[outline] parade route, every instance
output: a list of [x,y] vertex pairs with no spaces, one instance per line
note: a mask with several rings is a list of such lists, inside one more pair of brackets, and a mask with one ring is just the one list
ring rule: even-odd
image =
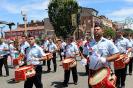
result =
[[[62,84],[64,77],[64,72],[62,66],[60,66],[61,62],[60,63],[59,58],[57,58],[57,62],[58,66],[57,72],[53,72],[53,68],[50,73],[48,73],[46,72],[47,68],[46,66],[43,66],[43,71],[42,78],[43,88],[65,88],[62,85]],[[87,82],[88,78],[84,73],[85,70],[83,66],[79,63],[80,59],[79,57],[78,60],[78,85],[74,85],[73,83],[72,74],[71,74],[69,82],[68,88],[89,88],[86,86],[88,86]],[[12,82],[11,80],[14,76],[14,69],[10,69],[10,76],[6,77],[0,77],[0,88],[24,88],[23,85],[24,85],[24,81],[23,81],[16,83]],[[128,75],[126,81],[126,88],[133,88],[132,82],[133,78],[133,76],[132,75]],[[3,70],[3,76],[5,73],[4,68]],[[52,64],[51,67],[52,69]],[[33,88],[35,88],[34,86]]]

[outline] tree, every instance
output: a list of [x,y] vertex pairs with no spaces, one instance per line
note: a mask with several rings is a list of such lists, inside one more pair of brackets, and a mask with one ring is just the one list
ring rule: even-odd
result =
[[105,26],[104,35],[105,37],[110,38],[108,37],[114,38],[115,36],[115,32],[112,28]]
[[125,37],[129,35],[127,34],[132,34],[133,32],[133,30],[131,29],[123,29],[124,35]]
[[77,14],[79,6],[78,8],[78,6],[77,2],[74,0],[51,0],[51,2],[49,4],[48,9],[48,13],[50,21],[54,28],[56,36],[59,37],[67,38],[65,37],[72,35],[74,32],[76,28],[77,27],[72,26],[72,19],[71,21],[72,14]]

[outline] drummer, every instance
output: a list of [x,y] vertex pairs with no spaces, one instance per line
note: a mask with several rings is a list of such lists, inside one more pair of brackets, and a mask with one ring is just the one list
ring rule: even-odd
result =
[[[23,54],[25,56],[26,51],[29,46],[30,46],[28,42],[27,41],[27,37],[23,36],[22,35],[22,39],[19,40],[20,46],[19,44],[20,48],[19,47],[20,54]],[[24,57],[24,64],[20,65],[22,66],[27,64],[26,61],[26,57]]]
[[[102,68],[103,67],[110,67],[110,63],[109,62],[113,61],[119,57],[119,51],[115,45],[109,40],[103,37],[104,29],[105,28],[103,24],[101,23],[95,23],[94,32],[94,38],[96,42],[95,43],[92,47],[92,53],[90,54],[93,54],[89,56],[89,71],[90,73],[88,78],[96,73],[98,69]],[[90,88],[91,88],[90,84],[89,87]]]
[[132,76],[132,68],[133,70],[132,66],[133,68],[132,62],[133,64],[133,58],[132,54],[133,50],[133,44],[132,33],[130,33],[126,36],[129,41],[130,45],[131,43],[132,48],[131,53],[130,51],[129,56],[130,60],[128,66],[129,64],[129,70],[126,68],[127,69],[126,71],[127,74],[127,70],[128,70],[130,76],[131,74]]
[[[116,37],[115,44],[119,50],[120,52],[120,54],[126,54],[130,52],[131,50],[131,44],[130,44],[128,39],[123,37],[124,32],[122,31],[124,30],[120,30],[116,32]],[[121,88],[125,88],[125,84],[126,74],[126,67],[124,68],[115,70],[115,75],[117,76],[117,80],[116,84],[118,88],[121,87]]]
[[6,43],[4,39],[0,38],[0,76],[2,76],[2,69],[3,65],[4,65],[6,73],[6,76],[9,76],[9,69],[7,61],[8,59],[7,60],[9,53],[9,47],[7,43]]
[[[55,73],[57,69],[56,56],[57,46],[56,45],[53,41],[52,38],[49,38],[48,51],[50,54],[51,52],[53,56],[52,60],[54,67],[53,65],[54,69],[54,71]],[[50,72],[51,70],[51,66],[50,68],[51,63],[51,59],[47,61],[47,68],[48,66],[47,72]]]
[[36,73],[34,77],[28,78],[24,83],[24,88],[32,88],[33,86],[34,83],[36,87],[37,88],[43,88],[43,85],[41,80],[42,72],[42,66],[41,61],[45,60],[46,59],[45,54],[43,50],[40,46],[36,44],[34,36],[31,36],[29,35],[28,41],[30,45],[31,46],[27,49],[26,54],[27,64],[30,65],[34,65]]
[[[64,50],[64,54],[65,58],[69,58],[72,57],[70,58],[75,59],[76,58],[76,54],[80,53],[79,52],[78,48],[76,44],[76,43],[73,42],[73,37],[69,37],[68,39],[67,37],[67,43]],[[75,85],[77,85],[78,78],[77,73],[77,66],[70,68],[70,70],[64,70],[64,82],[63,83],[64,87],[67,87],[68,85],[69,80],[70,76],[70,71],[72,71],[73,80]]]
[[[88,61],[88,57],[90,51],[91,53],[91,47],[94,45],[92,44],[93,38],[91,36],[87,36],[86,39],[86,41],[83,47],[83,55]],[[89,65],[87,62],[87,65],[85,65],[86,74],[88,75],[89,71],[89,67],[88,69]]]

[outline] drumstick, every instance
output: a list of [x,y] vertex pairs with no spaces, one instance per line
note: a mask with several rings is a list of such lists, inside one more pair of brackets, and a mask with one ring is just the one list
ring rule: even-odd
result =
[[125,55],[120,55],[120,58],[114,61],[120,61],[118,60],[124,59],[128,56]]
[[81,56],[81,61],[84,57],[85,58],[81,51],[79,51],[79,53]]

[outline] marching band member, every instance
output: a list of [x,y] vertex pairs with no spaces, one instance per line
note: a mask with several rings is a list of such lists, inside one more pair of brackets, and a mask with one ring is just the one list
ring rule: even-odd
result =
[[9,48],[8,43],[7,45],[4,41],[4,39],[0,39],[0,76],[2,76],[2,69],[3,63],[6,71],[6,76],[9,76],[9,70],[7,62],[7,60],[9,53]]
[[[46,38],[45,36],[44,41],[42,46],[46,54],[47,52],[48,54],[48,47],[49,41],[47,36]],[[46,65],[46,61],[44,59],[43,64],[44,65]]]
[[[79,52],[78,48],[76,44],[76,43],[73,42],[73,37],[69,37],[68,39],[67,37],[67,45],[65,47],[64,52],[65,58],[77,59],[76,58],[76,54],[80,53]],[[77,85],[78,78],[77,73],[77,66],[75,66],[73,67],[68,70],[64,70],[64,82],[63,83],[64,87],[67,87],[68,85],[69,80],[70,76],[70,71],[72,71],[73,79],[75,85]],[[76,60],[75,59],[75,61],[76,61]]]
[[[91,51],[91,47],[94,45],[91,43],[93,40],[91,36],[87,36],[86,39],[86,41],[83,47],[83,55],[87,60],[88,62],[88,56]],[[89,64],[88,63],[85,65],[86,73],[88,75],[89,68]]]
[[23,58],[24,63],[21,63],[21,66],[28,64],[26,63],[26,59],[25,56],[26,51],[30,45],[29,44],[27,41],[25,36],[22,36],[22,39],[19,40],[20,46],[19,44],[19,48],[20,54],[23,54],[24,56],[24,60]]
[[[120,30],[116,32],[116,37],[115,44],[119,50],[120,52],[120,54],[126,54],[130,52],[131,50],[131,44],[129,44],[129,40],[123,37],[123,33],[124,35],[123,30]],[[125,88],[126,73],[126,66],[125,68],[115,69],[115,75],[117,76],[117,80],[116,85],[118,88],[121,87],[121,88]],[[125,57],[124,59],[126,59]]]
[[132,35],[130,34],[128,34],[127,38],[128,38],[130,45],[131,43],[132,48],[131,53],[130,51],[129,56],[130,60],[128,66],[129,64],[129,75],[132,75],[132,69],[133,57],[132,55],[133,51],[133,42]]
[[14,45],[14,41],[10,40],[12,41],[9,41],[9,47],[11,59],[11,65],[13,68],[13,61],[16,57],[16,55],[18,52],[15,47]]
[[[110,67],[110,63],[109,62],[113,61],[119,57],[119,51],[115,45],[109,40],[103,37],[104,29],[104,28],[103,24],[99,23],[96,23],[94,29],[94,38],[96,42],[95,43],[92,47],[92,52],[90,56],[89,57],[89,73],[90,73],[88,77],[88,78],[92,76],[96,73],[98,69],[105,67]],[[89,88],[91,88],[91,87],[89,84]]]
[[41,61],[42,61],[46,59],[45,55],[46,56],[43,50],[40,46],[35,43],[35,38],[34,37],[29,35],[28,41],[30,45],[31,46],[27,49],[26,54],[26,58],[28,66],[29,65],[33,65],[35,68],[36,73],[35,76],[31,77],[26,80],[24,84],[24,88],[32,88],[33,84],[35,84],[36,88],[43,88],[43,86],[41,80],[42,70],[42,66]]
[[[48,51],[49,52],[53,54],[53,58],[52,59],[54,67],[54,71],[55,73],[57,69],[56,56],[57,46],[56,45],[51,38],[49,38]],[[51,68],[50,67],[51,59],[47,61],[47,64],[48,70],[46,71],[50,72]]]
[[62,61],[62,57],[63,57],[61,54],[63,51],[66,45],[66,42],[62,40],[60,40],[61,42],[60,46],[59,44],[60,48],[59,53],[60,57],[60,61]]
[[26,41],[26,37],[24,36],[23,35],[21,40],[20,38],[20,53],[24,54],[25,56],[25,53],[26,49],[30,46],[28,42]]

